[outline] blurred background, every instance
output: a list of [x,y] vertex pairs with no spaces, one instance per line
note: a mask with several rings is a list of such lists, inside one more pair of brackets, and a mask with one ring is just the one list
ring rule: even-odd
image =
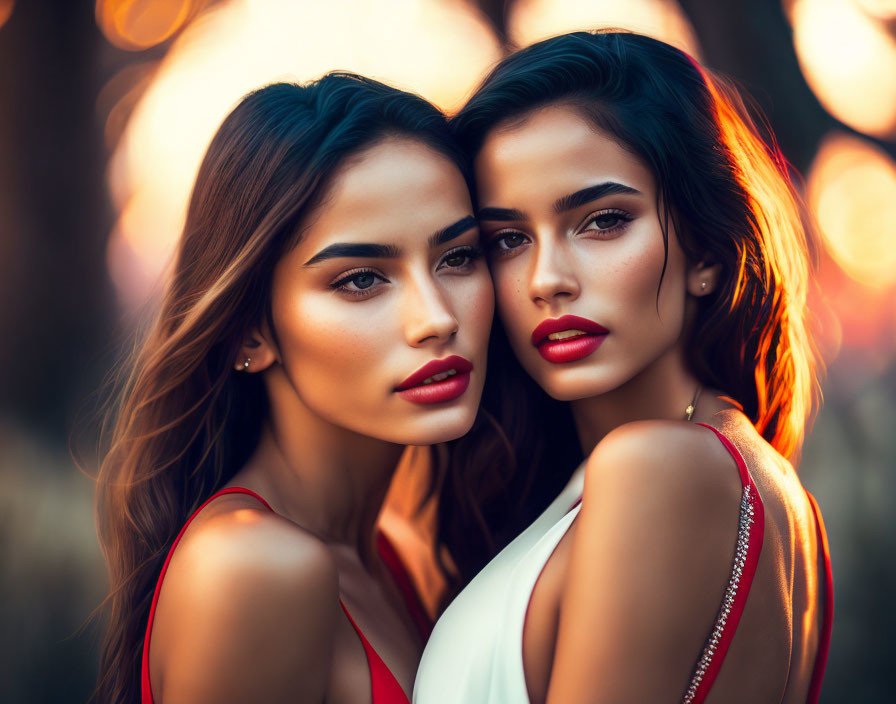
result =
[[[490,66],[513,49],[564,31],[613,26],[639,31],[682,47],[708,66],[732,76],[752,94],[775,130],[782,152],[803,177],[805,195],[823,230],[818,292],[811,302],[828,371],[824,405],[805,447],[800,476],[820,502],[826,521],[834,564],[836,608],[831,656],[822,693],[822,702],[890,702],[896,578],[896,199],[896,0],[248,0],[98,0],[94,3],[51,0],[0,0],[0,549],[0,702],[84,702],[93,690],[98,630],[90,615],[105,595],[106,576],[94,531],[92,497],[100,387],[157,301],[160,277],[180,230],[189,190],[203,152],[219,122],[245,92],[273,80],[309,80],[332,68],[357,71],[420,93],[448,111],[456,109]],[[72,459],[72,447],[82,459],[83,472]]]

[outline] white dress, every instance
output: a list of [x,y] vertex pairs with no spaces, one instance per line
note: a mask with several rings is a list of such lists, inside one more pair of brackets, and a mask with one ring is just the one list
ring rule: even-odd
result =
[[413,704],[529,704],[522,659],[522,639],[526,612],[536,582],[550,556],[578,513],[584,481],[584,462],[558,496],[532,524],[497,555],[469,584],[449,606],[438,620],[424,651],[414,686]]

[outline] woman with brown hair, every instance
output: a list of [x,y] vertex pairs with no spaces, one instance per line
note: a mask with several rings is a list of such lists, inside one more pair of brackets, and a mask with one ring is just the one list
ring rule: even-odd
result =
[[[499,316],[489,353],[492,364],[482,403],[507,433],[504,447],[481,436],[485,428],[460,441],[443,489],[439,529],[468,585],[442,615],[426,648],[415,687],[416,704],[549,702],[553,704],[645,702],[816,702],[827,655],[832,617],[832,584],[821,516],[793,468],[817,394],[816,361],[805,310],[810,263],[809,243],[799,203],[780,153],[764,144],[736,92],[681,51],[659,41],[626,32],[568,34],[533,45],[500,62],[452,122],[474,162],[476,206],[493,277]],[[470,497],[463,489],[505,466],[517,468],[490,496]],[[475,574],[488,559],[490,533],[502,551]],[[473,542],[468,534],[478,524],[483,538]]]
[[187,702],[406,702],[429,624],[395,552],[374,525],[399,456],[406,445],[429,445],[462,436],[474,423],[484,378],[493,294],[469,200],[467,160],[453,142],[442,114],[422,99],[351,74],[331,74],[305,86],[277,83],[247,95],[219,127],[200,168],[169,283],[155,321],[135,360],[116,414],[110,448],[100,471],[98,495],[99,532],[111,574],[110,616],[97,695],[100,701]]

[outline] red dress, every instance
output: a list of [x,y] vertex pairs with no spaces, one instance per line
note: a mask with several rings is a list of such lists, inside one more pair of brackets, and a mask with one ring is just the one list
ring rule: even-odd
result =
[[[149,673],[149,655],[152,626],[162,583],[174,551],[187,528],[202,509],[218,497],[228,494],[239,493],[252,496],[273,512],[269,504],[255,492],[240,486],[219,490],[200,506],[188,519],[172,544],[162,568],[154,592],[144,640],[141,673],[141,704],[154,704]],[[409,704],[407,697],[395,678],[358,627],[340,599],[340,606],[357,633],[366,653],[370,672],[372,703],[377,704]],[[431,631],[432,625],[422,605],[410,579],[395,549],[383,533],[378,533],[377,538],[377,547],[382,558],[387,565],[405,600],[412,618],[425,639]]]
[[[745,606],[757,565],[762,545],[764,529],[764,506],[755,484],[740,453],[725,435],[708,424],[698,423],[714,432],[736,462],[744,489],[735,561],[731,576],[718,617],[682,701],[686,704],[700,704],[705,700],[721,667]],[[818,541],[823,553],[825,572],[825,598],[823,623],[806,704],[817,704],[829,650],[833,613],[833,584],[828,543],[819,508],[813,496],[807,491],[807,495],[813,510]]]

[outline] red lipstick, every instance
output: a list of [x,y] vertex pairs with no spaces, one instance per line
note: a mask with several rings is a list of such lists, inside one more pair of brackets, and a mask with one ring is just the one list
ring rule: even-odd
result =
[[[552,363],[564,363],[576,361],[588,356],[596,350],[609,332],[606,328],[591,320],[572,315],[566,315],[556,319],[548,319],[539,324],[532,333],[531,340],[543,358]],[[549,339],[549,336],[570,332],[575,333],[559,339]]]
[[454,400],[463,394],[468,387],[473,366],[471,362],[460,356],[454,355],[444,359],[431,361],[412,374],[394,389],[405,400],[421,404],[439,403]]

